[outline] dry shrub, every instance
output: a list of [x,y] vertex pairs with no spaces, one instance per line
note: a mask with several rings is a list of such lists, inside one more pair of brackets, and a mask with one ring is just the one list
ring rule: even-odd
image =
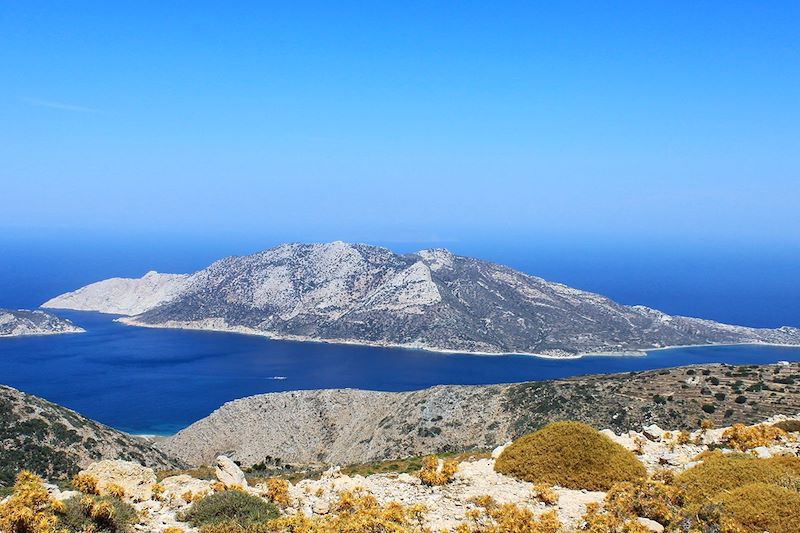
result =
[[773,485],[764,483],[753,483],[722,494],[718,500],[725,515],[736,522],[747,533],[759,533],[766,531],[773,533],[800,533],[800,496],[797,492]]
[[746,454],[711,454],[701,463],[680,474],[675,481],[675,485],[683,491],[688,504],[702,504],[713,500],[716,495],[753,483],[763,483],[786,487],[797,487],[800,479],[800,459],[792,457],[776,457],[762,460]]
[[474,510],[468,511],[467,516],[469,522],[461,524],[455,528],[456,533],[504,533],[508,532],[519,533],[558,533],[562,531],[562,526],[554,510],[543,513],[537,517],[528,509],[510,503],[499,505],[487,495],[485,501],[491,505],[483,506],[482,510]]
[[282,507],[288,506],[290,502],[289,485],[285,479],[277,478],[270,478],[266,480],[267,489],[266,492],[266,497],[275,504]]
[[109,483],[105,488],[105,492],[110,496],[114,497],[118,499],[123,499],[125,496],[125,492],[124,488],[119,485],[115,483]]
[[535,483],[542,483],[575,489],[598,490],[607,490],[617,482],[634,481],[646,477],[646,471],[643,465],[632,453],[589,426],[578,422],[556,422],[518,439],[506,448],[495,463],[495,471]]
[[639,516],[651,519],[662,524],[668,524],[681,515],[681,506],[683,502],[683,497],[681,491],[675,487],[654,480],[642,480],[634,483],[626,482],[617,484],[608,491],[605,501],[605,510],[620,519],[635,518]]
[[747,450],[761,446],[768,446],[775,443],[788,440],[789,436],[783,429],[773,426],[765,424],[760,424],[752,426],[746,426],[743,424],[735,424],[723,432],[721,439],[728,447],[741,451]]
[[423,484],[430,486],[444,485],[448,483],[452,480],[457,469],[457,462],[446,460],[440,462],[435,455],[424,457],[421,470],[420,468],[418,475]]
[[686,430],[682,430],[676,435],[675,440],[676,444],[683,445],[687,445],[690,441],[690,435]]
[[159,483],[155,483],[151,485],[151,496],[152,500],[157,501],[163,501],[163,496],[165,491],[164,486]]
[[98,494],[98,480],[93,475],[84,473],[78,473],[71,479],[71,484],[74,489],[85,494]]
[[[263,526],[263,529],[252,530],[257,533],[263,531],[308,533],[327,532],[372,533],[411,531],[421,531],[422,519],[427,509],[421,505],[404,506],[394,501],[382,507],[373,496],[359,491],[340,493],[338,501],[333,507],[329,515],[309,517],[300,512],[274,520]],[[206,532],[204,529],[203,533],[228,533],[221,531]]]
[[0,531],[7,533],[54,533],[62,531],[58,527],[58,517],[55,511],[62,511],[63,507],[51,498],[41,479],[28,471],[23,470],[17,475],[12,494],[4,504],[0,504]]
[[551,486],[543,483],[537,483],[532,488],[532,496],[539,501],[547,505],[555,505],[559,499],[559,495],[555,492]]
[[634,517],[621,517],[609,512],[602,511],[600,506],[596,503],[591,503],[587,505],[586,512],[582,519],[583,523],[580,531],[591,533],[652,533],[647,529]]

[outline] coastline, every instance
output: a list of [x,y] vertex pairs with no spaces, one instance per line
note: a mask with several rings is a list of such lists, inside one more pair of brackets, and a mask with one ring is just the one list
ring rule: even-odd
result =
[[82,328],[77,328],[79,329],[68,331],[54,331],[46,332],[30,333],[18,334],[4,335],[0,335],[0,339],[13,339],[20,338],[37,337],[58,335],[69,334],[79,334],[87,332]]
[[423,345],[388,343],[350,339],[325,339],[295,335],[283,335],[241,326],[229,326],[217,323],[201,322],[182,322],[172,321],[160,324],[150,324],[136,321],[134,317],[122,316],[114,321],[130,326],[154,329],[174,329],[231,333],[263,337],[273,340],[327,344],[360,346],[414,350],[443,354],[483,356],[525,356],[553,360],[575,360],[587,357],[644,357],[649,352],[661,351],[681,348],[725,346],[764,346],[794,348],[799,348],[800,344],[770,343],[762,342],[722,343],[709,343],[666,346],[616,352],[587,352],[559,355],[521,352],[492,352],[437,348]]

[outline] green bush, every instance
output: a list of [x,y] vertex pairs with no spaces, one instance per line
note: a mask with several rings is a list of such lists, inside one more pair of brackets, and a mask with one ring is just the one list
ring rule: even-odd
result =
[[634,454],[587,425],[577,422],[557,422],[548,425],[537,431],[519,438],[506,448],[495,463],[495,471],[535,483],[543,483],[575,489],[598,490],[607,490],[617,482],[635,481],[646,477],[646,470]]
[[137,513],[131,505],[109,496],[79,495],[68,499],[64,502],[64,511],[59,517],[59,525],[69,531],[93,531],[99,533],[115,533],[129,531],[132,524],[137,521]]
[[794,491],[774,485],[763,483],[754,483],[725,492],[718,500],[723,509],[723,514],[734,520],[745,529],[746,533],[760,533],[766,531],[773,533],[795,533],[800,532],[800,494]]
[[266,522],[277,517],[279,513],[275,505],[259,497],[237,490],[228,490],[207,496],[193,503],[189,509],[181,518],[195,527],[226,523],[234,525],[245,526]]

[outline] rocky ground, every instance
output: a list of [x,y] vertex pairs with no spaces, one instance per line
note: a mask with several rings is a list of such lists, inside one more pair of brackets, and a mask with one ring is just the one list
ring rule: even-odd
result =
[[60,334],[69,333],[81,333],[85,330],[75,325],[70,321],[40,310],[16,310],[0,309],[0,337],[13,337]]
[[[347,476],[337,467],[330,468],[318,479],[304,479],[288,485],[289,501],[282,509],[283,514],[303,513],[309,516],[328,514],[342,492],[359,491],[373,495],[382,504],[397,502],[406,505],[421,504],[425,506],[424,525],[434,531],[451,530],[468,519],[468,511],[477,508],[475,497],[489,495],[499,503],[512,503],[538,514],[554,509],[566,528],[578,526],[589,502],[603,502],[606,493],[576,490],[554,487],[559,501],[548,505],[534,498],[533,485],[495,472],[494,463],[502,450],[501,446],[494,450],[491,457],[460,462],[452,482],[442,486],[425,486],[417,476],[406,473],[387,473],[364,476]],[[188,509],[191,500],[202,494],[208,494],[223,487],[239,487],[252,494],[265,497],[268,488],[263,480],[248,480],[243,472],[227,457],[221,456],[216,461],[215,479],[199,479],[187,474],[171,475],[156,483],[156,473],[151,469],[126,461],[103,461],[89,466],[84,472],[96,478],[101,492],[116,484],[124,489],[125,496],[139,512],[142,520],[135,527],[138,531],[157,532],[173,526],[187,532],[195,530],[179,520],[180,512]],[[676,431],[666,432],[654,424],[640,430],[616,434],[610,430],[603,431],[608,437],[637,454],[650,473],[658,469],[668,469],[677,473],[697,464],[695,458],[701,452],[722,446],[721,440],[725,428],[696,430],[682,436]],[[750,453],[763,457],[779,455],[800,456],[800,446],[795,440],[797,432],[789,434],[790,438],[771,445],[754,448]],[[651,531],[657,532],[663,529],[659,524],[642,518],[641,523]],[[57,499],[65,499],[75,493],[59,491],[54,485],[49,488]],[[779,414],[765,422],[771,424],[790,418]]]
[[557,380],[501,385],[471,386],[439,386],[418,391],[393,393],[349,389],[287,392],[264,394],[229,402],[207,417],[157,444],[167,453],[193,465],[209,464],[217,455],[227,455],[246,467],[264,461],[267,456],[291,463],[351,464],[432,453],[492,448],[556,420],[575,420],[620,433],[652,424],[679,429],[697,428],[700,420],[709,419],[717,426],[757,422],[775,414],[800,413],[800,362],[771,365],[701,365],[619,374],[586,376]]

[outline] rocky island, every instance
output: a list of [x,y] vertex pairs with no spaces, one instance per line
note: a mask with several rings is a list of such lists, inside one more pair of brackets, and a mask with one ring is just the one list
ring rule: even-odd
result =
[[18,310],[0,309],[0,337],[11,337],[58,334],[67,333],[81,333],[85,330],[75,325],[70,321],[40,310]]
[[185,328],[241,332],[285,339],[391,346],[440,351],[491,354],[517,353],[571,358],[584,354],[629,354],[662,347],[689,345],[759,343],[800,345],[800,330],[796,328],[761,329],[723,324],[704,319],[674,316],[642,306],[625,306],[602,296],[538,278],[492,262],[456,255],[442,248],[401,255],[381,247],[334,242],[323,244],[287,244],[245,257],[226,257],[191,275],[150,273],[139,279],[115,278],[98,282],[49,300],[42,307],[97,311],[125,315],[123,323],[148,327]]

